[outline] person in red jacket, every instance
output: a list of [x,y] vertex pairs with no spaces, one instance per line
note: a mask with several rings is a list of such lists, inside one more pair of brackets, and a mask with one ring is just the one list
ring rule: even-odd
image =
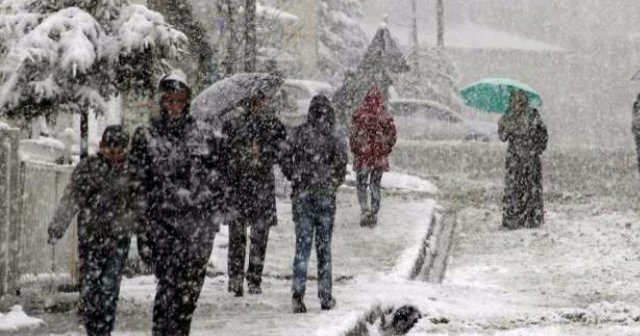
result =
[[[363,103],[356,111],[353,116],[350,128],[350,147],[355,159],[353,168],[357,175],[357,181],[358,199],[362,210],[361,221],[361,226],[375,226],[377,222],[377,215],[380,209],[381,194],[380,188],[383,172],[389,171],[389,163],[388,158],[396,142],[396,129],[394,121],[384,104],[383,96],[379,86],[375,83],[366,96]],[[369,206],[369,191],[371,195],[371,203]]]

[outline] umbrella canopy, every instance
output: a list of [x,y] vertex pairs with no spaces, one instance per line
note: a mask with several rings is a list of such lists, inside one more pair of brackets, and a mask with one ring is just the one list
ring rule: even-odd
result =
[[192,101],[190,113],[196,121],[197,126],[189,136],[189,143],[195,152],[203,155],[208,152],[206,145],[210,139],[221,137],[222,126],[233,109],[241,102],[258,94],[261,94],[268,98],[272,97],[279,89],[284,82],[281,77],[267,74],[257,73],[241,73],[223,79],[211,85],[201,93]]
[[532,88],[526,84],[518,82],[514,80],[503,78],[486,78],[466,86],[460,91],[464,102],[468,106],[481,111],[493,113],[506,113],[509,106],[509,100],[512,93],[517,90],[524,91],[529,100],[530,107],[540,107],[542,104],[542,100],[539,94]]

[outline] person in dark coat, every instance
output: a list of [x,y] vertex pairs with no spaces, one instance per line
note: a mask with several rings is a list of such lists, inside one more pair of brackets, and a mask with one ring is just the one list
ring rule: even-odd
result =
[[142,259],[151,265],[158,281],[154,303],[152,336],[189,335],[192,317],[205,278],[206,266],[210,258],[215,234],[218,230],[217,222],[213,220],[214,214],[224,206],[224,180],[218,171],[224,164],[216,160],[221,157],[213,145],[211,155],[198,155],[188,140],[190,133],[195,131],[195,122],[189,113],[191,91],[185,80],[175,76],[165,76],[160,81],[158,90],[161,96],[159,118],[151,120],[151,126],[138,128],[133,137],[129,162],[131,167],[136,200],[135,208],[140,229],[137,236]]
[[229,168],[230,204],[234,214],[229,222],[228,277],[228,291],[237,296],[242,296],[244,289],[246,247],[247,243],[247,228],[250,227],[249,265],[246,272],[247,286],[250,294],[261,294],[261,284],[270,227],[277,225],[275,186],[273,167],[279,160],[281,146],[286,138],[286,131],[284,126],[270,110],[266,104],[266,97],[259,93],[245,101],[237,108],[233,110],[230,119],[223,124],[223,133],[228,142],[229,156]]
[[[357,175],[357,182],[358,198],[361,208],[361,226],[375,226],[377,222],[377,215],[380,209],[381,197],[381,181],[383,173],[390,170],[388,158],[396,142],[397,133],[393,117],[389,113],[384,104],[383,96],[379,86],[375,83],[368,93],[363,103],[353,115],[350,130],[350,147],[355,159],[353,168]],[[369,192],[371,196],[371,201],[369,205]]]
[[544,221],[541,155],[546,148],[548,139],[548,132],[538,111],[529,107],[526,95],[523,91],[518,90],[511,95],[509,111],[499,120],[499,136],[501,141],[508,141],[506,164],[505,189],[503,199],[503,226],[510,229],[539,227]]
[[635,100],[632,111],[633,112],[632,117],[632,132],[636,146],[636,150],[638,163],[638,168],[640,172],[640,93]]
[[292,305],[294,313],[305,313],[306,309],[303,299],[305,293],[308,264],[315,234],[315,241],[318,264],[318,296],[323,310],[331,309],[337,304],[332,295],[331,243],[336,209],[336,195],[338,187],[342,184],[345,178],[348,160],[347,145],[335,135],[335,113],[328,98],[319,94],[311,100],[307,122],[293,130],[284,147],[281,167],[284,175],[292,182],[292,209],[296,235],[296,250],[293,265]]
[[48,228],[49,243],[54,244],[61,238],[77,213],[80,296],[80,311],[88,336],[110,335],[115,323],[117,303],[123,270],[129,248],[132,225],[130,208],[131,202],[125,157],[128,143],[128,136],[119,125],[113,125],[106,128],[103,134],[98,154],[82,159],[75,168],[51,223]]

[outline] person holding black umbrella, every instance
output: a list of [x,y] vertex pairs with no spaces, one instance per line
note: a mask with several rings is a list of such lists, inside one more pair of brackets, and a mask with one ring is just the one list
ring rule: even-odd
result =
[[286,129],[269,107],[267,94],[258,90],[242,101],[230,114],[227,121],[223,123],[222,132],[228,141],[229,169],[230,205],[233,214],[229,223],[228,278],[228,291],[236,296],[243,296],[244,290],[246,248],[247,242],[247,229],[250,228],[249,264],[246,273],[248,292],[254,295],[262,293],[261,285],[270,227],[277,225],[274,167],[279,161],[282,144],[286,137]]

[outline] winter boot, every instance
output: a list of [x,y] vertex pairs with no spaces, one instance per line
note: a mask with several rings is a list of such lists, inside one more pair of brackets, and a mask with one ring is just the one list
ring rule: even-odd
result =
[[304,294],[300,293],[296,293],[294,292],[292,296],[292,310],[294,314],[301,313],[306,313],[307,309],[303,301]]
[[378,221],[377,217],[377,213],[374,212],[370,212],[368,221],[369,227],[374,227],[377,225]]
[[330,310],[334,308],[335,307],[337,303],[335,299],[330,293],[326,294],[322,293],[324,294],[320,294],[320,301],[321,309],[324,310]]
[[260,285],[255,283],[249,282],[248,285],[248,293],[251,295],[258,295],[262,294],[261,286]]
[[228,288],[228,292],[231,293],[236,297],[242,297],[243,295],[243,286],[229,286]]
[[361,212],[360,225],[362,227],[366,227],[370,226],[370,220],[371,214],[370,210],[364,210]]

